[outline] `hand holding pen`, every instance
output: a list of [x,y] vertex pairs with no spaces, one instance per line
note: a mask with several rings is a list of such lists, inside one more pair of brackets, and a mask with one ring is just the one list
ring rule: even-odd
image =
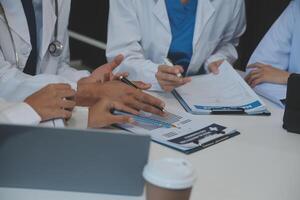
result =
[[[138,90],[141,90],[145,88],[142,88],[136,84],[138,82],[131,82],[130,80],[123,76],[121,76],[120,75],[119,80],[125,84],[134,88]],[[153,105],[152,106],[159,110],[163,113],[165,113],[165,110],[163,106]],[[138,81],[139,85],[143,84],[141,85],[145,85],[145,83],[139,82]]]
[[191,78],[189,77],[183,77],[182,74],[184,71],[184,69],[180,66],[176,65],[174,66],[170,60],[166,58],[164,61],[166,63],[158,67],[158,72],[156,73],[156,77],[160,85],[164,91],[169,92],[173,91],[174,89],[183,85],[191,81]]

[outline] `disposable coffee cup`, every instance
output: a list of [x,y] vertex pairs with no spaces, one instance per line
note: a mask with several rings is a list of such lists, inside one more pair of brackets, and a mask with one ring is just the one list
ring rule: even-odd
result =
[[146,200],[189,200],[193,185],[196,180],[196,174],[190,162],[183,159],[173,158],[167,158],[165,159],[159,160],[151,162],[144,168],[143,176],[146,181]]

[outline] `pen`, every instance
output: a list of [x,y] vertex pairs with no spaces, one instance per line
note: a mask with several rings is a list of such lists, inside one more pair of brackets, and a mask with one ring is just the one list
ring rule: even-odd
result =
[[[128,85],[137,89],[141,89],[138,87],[133,83],[125,77],[121,76],[119,78],[120,81]],[[155,105],[153,105],[153,106],[163,112],[166,112],[165,109]]]
[[[165,58],[164,61],[165,64],[169,66],[174,66],[174,65],[169,58]],[[178,78],[181,78],[182,76],[181,72],[180,74],[179,72],[177,75]]]
[[120,76],[119,78],[121,82],[122,82],[137,89],[141,89],[138,87],[133,83],[126,78],[127,77]]
[[170,128],[177,128],[177,126],[169,123],[154,119],[153,119],[146,117],[138,115],[136,115],[126,112],[117,110],[113,110],[112,113],[112,114],[117,115],[128,116],[133,118],[135,122],[144,123],[161,127]]
[[215,108],[211,109],[211,114],[218,115],[234,115],[245,114],[245,109],[237,107],[235,108],[225,107],[221,107],[223,108]]

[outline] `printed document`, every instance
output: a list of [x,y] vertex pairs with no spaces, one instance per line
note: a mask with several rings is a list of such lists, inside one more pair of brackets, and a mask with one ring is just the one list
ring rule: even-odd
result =
[[247,114],[257,114],[261,113],[266,112],[265,104],[263,102],[258,96],[248,85],[227,61],[224,61],[220,68],[219,74],[215,75],[213,74],[201,75],[192,77],[192,81],[189,83],[176,89],[175,92],[176,96],[181,103],[185,105],[191,113],[196,114],[207,114],[211,113],[213,109],[221,109],[225,108],[230,110],[239,108],[243,110]]
[[117,125],[120,127],[133,133],[140,134],[144,134],[151,135],[152,139],[158,143],[165,145],[185,153],[191,153],[200,150],[217,143],[230,138],[239,134],[235,129],[232,129],[225,126],[214,123],[210,121],[205,121],[194,116],[188,113],[179,113],[174,110],[174,112],[168,112],[168,115],[166,117],[162,117],[148,113],[144,113],[140,114],[144,117],[147,116],[148,118],[165,122],[175,125],[177,127],[172,127],[168,128],[160,126],[156,124],[152,124],[140,122],[136,122],[133,124],[123,124]]

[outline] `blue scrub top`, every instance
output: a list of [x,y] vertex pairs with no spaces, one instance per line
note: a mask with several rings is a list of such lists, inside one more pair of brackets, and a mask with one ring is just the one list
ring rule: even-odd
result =
[[184,75],[187,71],[193,54],[193,41],[196,18],[198,1],[199,0],[189,0],[189,2],[183,5],[180,0],[165,0],[172,34],[172,39],[171,44],[169,49],[168,58],[176,65],[181,65],[184,69]]

